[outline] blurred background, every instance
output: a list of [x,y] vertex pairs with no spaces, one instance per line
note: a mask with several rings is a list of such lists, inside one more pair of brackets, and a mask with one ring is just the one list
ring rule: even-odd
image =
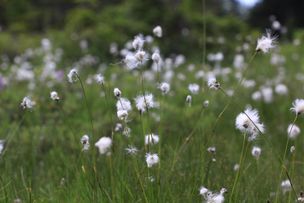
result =
[[[139,33],[150,35],[154,26],[159,25],[163,28],[164,36],[162,41],[159,45],[164,55],[181,53],[190,58],[200,58],[202,47],[206,39],[208,51],[220,49],[224,52],[233,48],[235,38],[244,36],[255,31],[259,33],[264,32],[266,28],[272,28],[283,40],[289,40],[296,35],[300,38],[303,34],[304,18],[303,12],[304,8],[304,0],[298,0],[189,0],[59,0],[0,0],[0,52],[12,57],[30,47],[35,47],[40,44],[42,38],[47,37],[58,47],[64,49],[65,57],[75,60],[82,54],[79,47],[86,47],[85,52],[99,57],[101,61],[108,62],[113,61],[113,54],[109,53],[110,48],[115,49],[120,49],[126,41],[131,39]],[[204,22],[206,22],[207,38],[203,37]],[[221,46],[224,40],[228,41],[225,46]],[[217,48],[214,41],[219,42]],[[225,35],[225,39],[220,37]]]

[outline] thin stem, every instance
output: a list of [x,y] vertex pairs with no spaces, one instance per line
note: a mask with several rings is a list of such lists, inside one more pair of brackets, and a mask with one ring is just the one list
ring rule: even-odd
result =
[[239,161],[239,168],[236,175],[234,180],[233,185],[231,192],[231,194],[229,198],[229,202],[232,202],[232,200],[236,186],[239,178],[242,165],[243,158],[244,154],[246,139],[246,134],[244,134],[243,137],[243,141],[241,153]]
[[94,133],[93,120],[91,111],[89,106],[88,101],[84,87],[81,79],[77,73],[76,75],[77,79],[81,82],[80,83],[82,90],[85,101],[88,114],[91,124],[92,135],[94,138]]

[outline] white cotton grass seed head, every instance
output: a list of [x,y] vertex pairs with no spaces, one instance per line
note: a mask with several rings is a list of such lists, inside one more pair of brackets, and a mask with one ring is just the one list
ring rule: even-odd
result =
[[126,153],[130,155],[134,155],[137,154],[138,150],[139,151],[135,146],[130,145],[126,148],[125,149]]
[[194,83],[188,85],[188,90],[193,94],[198,94],[199,92],[200,86],[198,84]]
[[97,84],[103,85],[104,83],[104,76],[101,75],[103,74],[96,74],[94,77],[95,80]]
[[153,30],[153,34],[157,37],[161,38],[162,36],[162,30],[161,26],[156,26]]
[[215,77],[210,77],[208,80],[208,87],[211,89],[217,90],[220,89],[220,83],[218,82],[217,81]]
[[76,68],[72,68],[74,69],[71,69],[67,75],[68,79],[69,82],[72,83],[77,81],[78,72],[77,72]]
[[123,110],[127,110],[125,111],[130,112],[132,109],[131,102],[126,98],[120,98],[116,103],[117,111]]
[[5,146],[5,140],[0,140],[0,153],[1,155],[3,151]]
[[216,192],[214,193],[205,187],[203,186],[201,187],[200,187],[199,191],[200,195],[204,198],[206,203],[223,203],[225,199],[224,200],[224,195],[227,191],[227,189],[225,188],[223,188],[219,191],[221,192]]
[[142,35],[138,35],[136,36],[135,37],[132,43],[133,48],[137,50],[141,50],[143,48],[145,40],[144,42],[144,39]]
[[258,116],[258,111],[255,109],[247,108],[246,110],[238,115],[235,122],[236,129],[240,130],[241,132],[246,134],[249,136],[248,139],[250,141],[254,140],[257,136],[260,133],[264,133],[264,126],[260,121],[259,114]]
[[233,168],[234,171],[238,171],[240,167],[240,165],[239,164],[235,164]]
[[191,106],[192,100],[192,96],[191,95],[187,95],[186,99],[186,103],[190,106]]
[[292,104],[293,106],[290,110],[295,113],[295,114],[300,115],[304,113],[304,99],[296,99]]
[[257,52],[262,51],[264,53],[268,53],[271,48],[272,50],[275,46],[275,42],[277,37],[275,36],[271,36],[271,35],[270,31],[266,31],[266,35],[263,36],[257,40],[257,44],[256,49]]
[[282,84],[277,84],[275,87],[275,92],[279,95],[287,95],[288,93],[288,89],[286,85]]
[[116,88],[115,87],[113,92],[115,97],[120,98],[122,93],[121,93],[120,89]]
[[154,52],[152,55],[152,57],[151,57],[154,63],[159,64],[161,60],[160,54],[158,52]]
[[89,140],[89,136],[88,135],[84,135],[82,136],[80,141],[83,146],[82,151],[88,151],[90,146]]
[[136,52],[134,56],[135,56],[136,59],[138,64],[142,64],[149,59],[148,58],[148,57],[146,52],[142,50],[140,50]]
[[251,153],[254,158],[258,160],[261,154],[261,150],[262,151],[260,147],[254,146],[252,149]]
[[290,147],[290,153],[293,153],[296,149],[294,145]]
[[199,190],[199,194],[203,196],[206,194],[207,194],[208,190],[209,191],[206,187],[202,186],[201,186]]
[[128,117],[128,111],[126,110],[118,110],[117,112],[117,116],[119,120],[125,120],[126,121]]
[[284,195],[285,193],[291,191],[292,188],[291,185],[290,181],[287,179],[281,182],[281,188]]
[[109,155],[110,154],[110,150],[112,145],[112,139],[108,137],[101,137],[95,144],[95,145],[98,149],[100,154],[103,155],[101,154],[105,154]]
[[287,134],[290,139],[295,139],[297,138],[301,131],[299,127],[295,124],[289,124],[289,125],[287,129]]
[[151,153],[147,153],[146,156],[146,161],[148,168],[150,168],[155,165],[159,163],[159,158],[157,154],[156,153],[152,154]]
[[153,134],[149,134],[145,136],[145,145],[153,145],[158,143],[159,141],[159,136],[155,134],[151,133]]
[[212,146],[213,147],[208,147],[207,150],[209,153],[214,154],[216,153],[216,147]]
[[130,53],[126,55],[124,61],[125,64],[129,70],[132,70],[138,67],[139,63],[137,59],[134,54]]
[[57,92],[56,91],[52,91],[50,94],[50,98],[55,101],[59,101],[60,99]]
[[156,107],[156,104],[155,103],[153,94],[149,93],[145,93],[144,95],[140,95],[135,98],[136,108],[141,112],[139,113],[144,113],[145,111]]
[[27,97],[24,97],[21,103],[21,107],[24,109],[32,109],[36,103],[30,99],[30,98],[26,96]]
[[170,84],[165,82],[161,83],[159,86],[160,91],[161,89],[162,94],[166,95],[167,94],[169,93],[170,89]]

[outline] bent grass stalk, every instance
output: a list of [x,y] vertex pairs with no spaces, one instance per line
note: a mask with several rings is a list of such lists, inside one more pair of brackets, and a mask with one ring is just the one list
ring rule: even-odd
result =
[[[298,115],[297,113],[291,125],[291,127],[288,133],[288,137],[286,143],[284,152],[282,160],[282,166],[279,177],[279,180],[280,182],[283,174],[284,168],[287,174],[288,174],[287,168],[286,168],[285,164],[285,160],[287,153],[287,151],[289,143],[289,136],[292,131],[293,128],[297,120],[298,116]],[[278,192],[280,188],[280,186],[278,186],[276,193],[276,197],[275,202],[277,203],[278,201]]]
[[241,153],[239,161],[239,168],[235,177],[232,188],[231,193],[229,198],[229,202],[232,202],[233,197],[235,189],[236,189],[236,187],[240,174],[241,169],[242,167],[242,163],[244,160],[243,158],[245,150],[246,138],[246,134],[243,134],[243,141]]

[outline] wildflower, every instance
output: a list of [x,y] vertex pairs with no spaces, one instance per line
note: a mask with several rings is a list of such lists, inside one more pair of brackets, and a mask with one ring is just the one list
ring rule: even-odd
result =
[[138,63],[139,64],[143,64],[147,59],[147,55],[145,51],[140,50],[136,52],[135,55],[134,55]]
[[159,88],[163,94],[167,94],[170,90],[170,84],[169,84],[165,82],[164,82],[160,84]]
[[114,92],[113,90],[115,97],[119,98],[121,96],[121,92],[118,88],[114,88]]
[[291,146],[290,149],[291,154],[292,153],[296,150],[295,146]]
[[149,93],[145,93],[144,95],[140,95],[135,98],[135,101],[137,109],[142,113],[149,109],[154,108],[155,106],[155,104],[153,94]]
[[132,43],[133,48],[137,50],[141,50],[143,48],[144,44],[144,40],[142,36],[143,35],[139,35],[135,36],[135,37]]
[[299,127],[298,126],[294,124],[290,124],[287,129],[288,137],[291,139],[295,139],[299,134],[301,132]]
[[202,186],[199,191],[201,196],[203,196],[206,202],[207,203],[223,203],[224,201],[224,195],[227,191],[227,189],[223,188],[221,189],[219,193],[214,193],[208,189]]
[[298,115],[300,115],[304,113],[304,99],[297,99],[292,103],[293,107],[290,109],[293,113],[294,112]]
[[21,103],[21,107],[23,107],[23,109],[29,108],[27,109],[32,109],[35,104],[35,102],[30,99],[30,98],[26,96],[27,97],[24,97]]
[[159,136],[155,134],[151,133],[153,134],[149,134],[145,136],[145,145],[152,144],[157,144],[159,141]]
[[131,145],[130,145],[126,148],[125,149],[127,153],[127,154],[134,155],[138,152],[138,149],[135,147]]
[[152,55],[152,57],[151,57],[153,61],[157,64],[160,62],[161,58],[158,52],[154,52]]
[[131,135],[131,129],[129,127],[125,127],[123,130],[122,134],[127,137],[130,137]]
[[130,111],[132,110],[131,102],[127,99],[125,98],[121,98],[117,101],[116,105],[117,109],[117,111],[121,110],[125,110],[129,112]]
[[200,195],[204,195],[209,191],[206,187],[202,186],[201,186],[199,190]]
[[277,37],[272,37],[270,32],[268,31],[267,30],[266,35],[263,36],[257,40],[257,44],[256,49],[257,52],[262,51],[264,53],[268,53],[270,49],[274,48],[275,46],[275,41]]
[[194,84],[189,84],[188,86],[188,90],[193,94],[198,94],[200,88],[198,84],[192,83]]
[[82,151],[88,151],[90,146],[89,141],[89,136],[87,135],[83,135],[80,141],[82,142],[80,143],[84,146],[83,147]]
[[203,105],[206,109],[209,105],[209,100],[205,100],[203,103]]
[[275,91],[278,95],[286,95],[288,92],[288,87],[287,89],[286,85],[282,84],[278,84],[277,86],[276,84]]
[[112,145],[112,139],[108,137],[101,137],[95,144],[95,145],[98,149],[100,154],[108,154],[110,153],[110,149]]
[[115,128],[115,130],[114,128],[115,132],[121,131],[123,129],[123,125],[121,123],[116,123]]
[[72,68],[68,74],[67,73],[68,80],[71,84],[72,83],[76,81],[77,81],[77,77],[78,73],[76,69],[74,67],[73,70]]
[[216,78],[212,77],[211,76],[208,80],[208,87],[211,89],[217,90],[220,88],[220,84],[221,83],[217,82]]
[[56,91],[52,91],[50,94],[50,98],[55,101],[59,101],[60,98],[59,97],[57,92]]
[[253,157],[254,156],[256,159],[260,159],[259,158],[261,154],[261,148],[259,147],[254,146],[252,149],[251,153]]
[[153,34],[158,37],[160,37],[158,38],[162,37],[162,28],[160,26],[156,26],[153,30]]
[[127,67],[131,70],[132,70],[138,67],[139,63],[137,59],[134,55],[135,54],[128,53],[130,54],[127,54],[124,60],[125,63]]
[[261,90],[261,94],[265,103],[271,103],[273,100],[273,91],[271,87],[262,87]]
[[104,77],[100,74],[96,74],[94,77],[95,81],[99,84],[103,85],[104,83]]
[[207,151],[210,153],[214,154],[216,152],[216,148],[214,147],[208,147]]
[[158,164],[159,160],[159,158],[157,154],[156,153],[154,154],[147,153],[146,156],[146,161],[148,168],[151,168],[153,165]]
[[292,187],[291,189],[291,184],[289,180],[288,179],[281,182],[281,188],[284,195],[285,193],[291,191]]
[[249,141],[254,140],[259,133],[263,133],[264,131],[264,126],[261,122],[260,124],[258,112],[256,109],[247,108],[244,112],[241,113],[237,116],[235,124],[237,129],[238,129],[243,133],[247,134],[249,137]]
[[4,140],[0,140],[0,154],[1,154],[4,148],[5,142]]
[[128,111],[126,110],[118,110],[117,113],[117,117],[121,120],[126,120],[128,116]]
[[191,95],[187,95],[186,99],[186,103],[190,104],[188,105],[191,106],[192,100],[192,96]]
[[251,97],[254,101],[258,101],[261,100],[262,96],[262,93],[259,91],[254,92],[251,96]]

